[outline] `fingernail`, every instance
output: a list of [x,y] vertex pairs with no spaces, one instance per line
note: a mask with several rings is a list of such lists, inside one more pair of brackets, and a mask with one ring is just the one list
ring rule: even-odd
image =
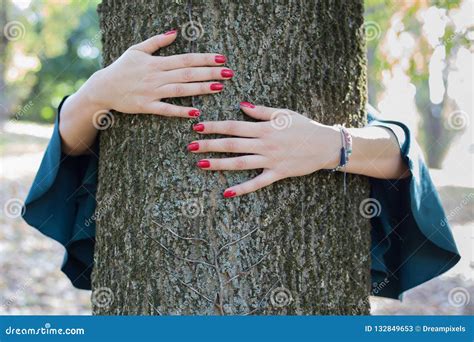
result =
[[191,117],[199,117],[200,115],[200,111],[196,109],[193,109],[189,111],[188,114]]
[[190,151],[195,151],[199,150],[199,143],[195,142],[188,144],[187,148],[189,152]]
[[223,69],[221,72],[221,76],[225,78],[230,78],[234,76],[234,72],[230,69]]
[[197,162],[197,166],[201,168],[209,168],[210,166],[210,162],[207,160],[201,160]]
[[168,31],[163,35],[171,35],[177,33],[177,30],[175,29]]
[[199,124],[201,123],[193,125],[193,130],[199,132],[205,131],[204,130],[204,124]]
[[251,104],[253,103],[245,102],[241,102],[240,105],[241,107],[254,108],[255,108],[255,105]]
[[236,196],[236,192],[232,190],[226,190],[223,195],[226,198],[230,198]]
[[226,57],[222,55],[216,55],[215,58],[215,62],[219,64],[222,64],[226,62]]
[[224,85],[220,83],[214,83],[210,85],[210,89],[214,91],[219,91],[223,89],[224,87]]

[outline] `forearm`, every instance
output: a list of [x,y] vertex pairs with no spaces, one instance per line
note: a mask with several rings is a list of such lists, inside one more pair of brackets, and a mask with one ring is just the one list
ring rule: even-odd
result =
[[94,73],[77,92],[67,98],[62,107],[60,115],[59,129],[62,141],[62,149],[64,153],[71,155],[76,155],[87,154],[90,148],[93,144],[97,135],[97,129],[94,125],[94,114],[98,113],[107,109],[101,107],[93,97],[97,92],[95,79],[99,76]]
[[374,127],[354,128],[348,129],[353,139],[353,149],[347,165],[342,171],[357,174],[383,179],[394,179],[409,177],[409,171],[407,166],[402,159],[400,152],[400,148],[396,138],[392,132],[385,128],[373,126]]

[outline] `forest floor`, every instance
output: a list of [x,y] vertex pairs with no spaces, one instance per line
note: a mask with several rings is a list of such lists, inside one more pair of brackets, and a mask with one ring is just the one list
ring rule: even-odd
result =
[[[87,315],[91,313],[90,291],[76,290],[60,270],[64,249],[56,242],[45,237],[30,227],[20,218],[10,218],[2,213],[0,220],[0,314],[57,315]],[[435,184],[441,184],[438,188],[446,213],[456,213],[449,216],[454,236],[463,257],[455,267],[443,275],[405,293],[403,302],[395,300],[371,297],[372,315],[427,315],[474,314],[474,221],[472,197],[473,189],[470,185],[450,184],[448,177],[444,177],[442,170],[433,171]],[[38,167],[52,130],[51,126],[22,124],[9,122],[0,135],[0,179],[1,183],[0,202],[2,209],[9,200],[14,198],[21,199],[25,198]]]

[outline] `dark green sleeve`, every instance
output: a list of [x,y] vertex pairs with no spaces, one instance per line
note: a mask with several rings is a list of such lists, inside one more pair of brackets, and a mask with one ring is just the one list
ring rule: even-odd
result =
[[93,255],[95,236],[95,228],[94,213],[96,204],[95,197],[97,183],[98,145],[97,141],[87,155],[79,156],[67,156],[61,152],[61,140],[59,132],[59,113],[65,97],[59,107],[52,137],[47,148],[38,171],[25,202],[24,220],[45,235],[61,243],[66,249],[62,270],[76,287],[83,289],[90,289],[90,279],[93,263]]
[[399,122],[393,121],[378,120],[375,116],[375,112],[371,106],[368,110],[369,126],[381,126],[387,128],[397,137],[400,147],[401,156],[409,168],[411,176],[398,180],[383,180],[374,178],[370,178],[371,190],[371,198],[378,207],[377,215],[371,218],[372,232],[372,294],[392,298],[400,298],[403,292],[429,280],[447,271],[459,261],[460,257],[436,189],[433,183],[419,147],[407,126]]

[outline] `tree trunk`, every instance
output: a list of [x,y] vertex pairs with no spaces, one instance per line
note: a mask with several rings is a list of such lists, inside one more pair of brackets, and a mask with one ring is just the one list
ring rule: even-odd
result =
[[[226,200],[221,195],[225,188],[255,176],[259,172],[204,172],[194,166],[199,157],[186,152],[187,143],[199,138],[191,129],[191,121],[154,116],[114,114],[114,125],[101,132],[96,246],[93,291],[107,290],[112,298],[106,303],[94,303],[94,314],[170,314],[174,315],[247,314],[281,315],[344,314],[368,314],[370,283],[370,225],[359,212],[359,203],[369,195],[367,179],[347,175],[347,194],[343,194],[343,175],[323,171],[308,176],[284,180],[250,195]],[[238,103],[242,101],[295,110],[325,124],[345,123],[349,126],[361,127],[365,124],[366,84],[366,67],[362,0],[339,1],[212,1],[187,3],[183,1],[121,1],[105,0],[99,7],[105,65],[112,63],[131,45],[160,32],[176,27],[181,29],[175,44],[159,51],[160,55],[191,52],[212,52],[225,54],[236,75],[219,95],[172,100],[171,103],[194,105],[201,109],[203,120],[248,119],[238,110]]]

